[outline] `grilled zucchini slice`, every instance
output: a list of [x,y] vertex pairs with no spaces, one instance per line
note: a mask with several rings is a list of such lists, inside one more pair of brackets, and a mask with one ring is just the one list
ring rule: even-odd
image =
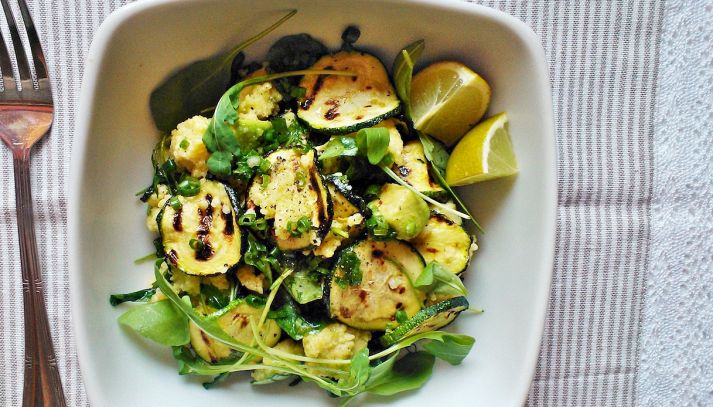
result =
[[463,228],[444,215],[432,211],[427,223],[423,230],[411,242],[423,257],[426,262],[436,261],[452,272],[458,274],[465,270],[470,258],[472,241],[472,237]]
[[[330,227],[332,220],[332,205],[328,190],[318,169],[315,150],[305,152],[295,149],[281,149],[273,152],[266,157],[271,166],[266,177],[258,175],[254,178],[248,190],[248,207],[258,207],[260,212],[266,219],[273,220],[272,234],[278,248],[283,251],[302,250],[319,246]],[[296,224],[305,217],[311,224],[310,229],[299,235],[293,233]]]
[[351,51],[343,51],[322,57],[310,69],[326,69],[355,72],[357,76],[304,75],[299,85],[307,90],[305,96],[299,100],[297,116],[307,123],[312,130],[326,134],[344,134],[374,125],[381,121],[398,113],[400,109],[400,102],[391,83],[387,72],[382,63],[374,56],[363,52]]
[[428,163],[424,153],[423,146],[419,140],[414,140],[406,143],[403,147],[401,158],[401,162],[395,162],[391,169],[401,178],[421,193],[434,199],[441,200],[447,199],[448,195],[446,191],[438,184],[432,181],[431,177],[429,176]]
[[[422,308],[425,298],[424,293],[413,287],[412,283],[422,272],[425,265],[420,255],[407,243],[395,240],[385,241],[375,241],[367,238],[343,250],[335,265],[329,285],[329,310],[332,317],[354,328],[366,330],[386,330],[387,324],[395,322],[395,313],[399,310],[404,311],[409,317],[414,315]],[[359,264],[358,268],[361,273],[361,280],[358,284],[350,285],[345,271],[340,265],[343,256],[356,256]]]
[[235,217],[235,212],[225,185],[215,181],[200,179],[200,193],[190,197],[178,197],[182,207],[175,209],[166,203],[157,216],[157,221],[165,252],[166,258],[171,265],[190,275],[205,276],[225,273],[239,261],[241,256],[241,238]]
[[390,332],[386,333],[380,340],[383,346],[389,346],[400,341],[405,338],[421,333],[439,329],[447,325],[455,319],[459,313],[467,309],[469,304],[466,298],[461,296],[449,299],[423,309]]
[[[217,322],[221,329],[239,342],[249,346],[253,339],[253,332],[250,326],[250,318],[257,323],[265,307],[254,307],[241,300],[233,302],[233,307],[218,318]],[[195,352],[206,361],[214,363],[230,355],[233,351],[227,346],[210,337],[191,321],[189,329],[191,344]],[[260,336],[267,346],[273,346],[278,342],[281,334],[281,329],[274,320],[266,319],[260,332]]]

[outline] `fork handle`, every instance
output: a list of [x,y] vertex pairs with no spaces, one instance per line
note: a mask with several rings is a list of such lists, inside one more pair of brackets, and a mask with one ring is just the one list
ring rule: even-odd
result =
[[18,229],[23,286],[25,341],[25,354],[23,400],[23,407],[66,407],[58,366],[53,349],[43,292],[42,280],[37,251],[34,227],[30,179],[29,148],[14,153],[14,172]]

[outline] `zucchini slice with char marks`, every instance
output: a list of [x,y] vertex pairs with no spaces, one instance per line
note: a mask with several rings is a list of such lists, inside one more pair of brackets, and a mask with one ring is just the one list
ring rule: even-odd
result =
[[313,65],[310,69],[326,69],[355,72],[357,76],[304,75],[299,85],[307,90],[305,96],[299,100],[297,116],[306,122],[312,130],[326,134],[341,134],[353,132],[376,124],[381,121],[398,113],[400,109],[400,102],[391,83],[387,72],[382,63],[374,56],[363,52],[351,51],[342,51],[335,54],[324,56]]
[[190,275],[206,276],[224,273],[240,261],[241,253],[241,237],[235,217],[235,212],[229,195],[226,191],[229,187],[215,181],[201,179],[199,194],[189,197],[178,196],[182,207],[175,209],[166,203],[157,216],[158,227],[165,251],[166,258],[171,265]]
[[[395,240],[385,241],[376,241],[369,239],[359,242],[343,250],[335,265],[329,285],[329,308],[331,317],[336,319],[354,328],[368,330],[385,330],[388,324],[393,322],[397,311],[402,310],[410,317],[414,315],[422,308],[425,298],[424,293],[414,287],[412,283],[421,274],[425,265],[420,255],[407,243]],[[344,270],[341,265],[343,256],[357,257],[358,261],[358,269],[362,275],[359,284],[351,285],[347,273],[355,270]]]
[[386,333],[380,340],[383,346],[389,346],[402,340],[403,339],[420,333],[437,330],[451,323],[460,313],[469,307],[469,303],[465,297],[455,297],[425,308],[390,332]]
[[[257,324],[265,306],[255,307],[238,298],[231,304],[232,308],[228,309],[225,313],[217,318],[217,322],[221,329],[240,343],[250,346],[254,337],[250,322],[251,318]],[[213,363],[230,355],[232,351],[229,347],[209,336],[191,321],[189,329],[191,344],[195,352],[206,361]],[[260,336],[267,346],[273,346],[280,340],[281,329],[274,320],[266,319],[260,332]],[[205,311],[212,311],[211,308]]]
[[395,163],[392,167],[393,171],[406,182],[420,192],[427,196],[440,201],[447,199],[448,195],[442,187],[433,181],[429,175],[428,163],[424,153],[423,146],[419,140],[414,140],[406,143],[403,147],[401,157],[401,162]]
[[[284,251],[301,250],[319,246],[330,227],[332,220],[332,205],[328,190],[318,169],[315,150],[305,152],[295,149],[280,149],[269,154],[266,158],[271,165],[266,178],[260,175],[255,176],[248,190],[248,207],[259,207],[259,213],[267,219],[273,220],[272,235],[279,249]],[[301,219],[307,219],[310,223],[310,228],[302,233],[294,233],[296,226]]]
[[[327,182],[333,207],[333,219],[330,228],[321,245],[313,250],[314,254],[324,258],[331,258],[339,248],[346,242],[358,237],[364,230],[364,217],[359,208],[339,190],[330,178]],[[358,198],[354,194],[353,198]]]
[[426,262],[436,261],[452,272],[458,274],[465,270],[471,256],[473,238],[463,228],[444,215],[432,211],[429,219],[423,230],[411,242],[423,257]]

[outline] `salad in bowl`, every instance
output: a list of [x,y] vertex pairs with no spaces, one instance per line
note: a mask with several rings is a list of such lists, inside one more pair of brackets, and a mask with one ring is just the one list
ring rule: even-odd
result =
[[119,317],[120,323],[149,339],[171,348],[180,373],[210,377],[203,386],[209,389],[237,372],[249,372],[251,382],[257,386],[278,381],[310,382],[328,391],[345,404],[361,393],[389,395],[421,387],[430,377],[436,358],[458,366],[476,342],[472,336],[441,330],[462,314],[481,312],[471,307],[462,278],[477,247],[474,231],[480,228],[451,187],[515,174],[517,169],[504,112],[483,120],[492,91],[485,80],[457,61],[442,61],[429,65],[414,75],[414,66],[425,45],[423,41],[413,42],[396,55],[390,69],[357,43],[361,32],[353,25],[343,30],[341,49],[331,50],[305,32],[276,40],[262,61],[246,62],[242,51],[292,16],[292,12],[266,30],[229,51],[178,70],[153,91],[149,105],[161,135],[150,158],[154,171],[150,185],[136,195],[147,205],[146,226],[155,236],[153,253],[137,261],[155,261],[153,283],[144,290],[110,296],[111,305],[136,302]]

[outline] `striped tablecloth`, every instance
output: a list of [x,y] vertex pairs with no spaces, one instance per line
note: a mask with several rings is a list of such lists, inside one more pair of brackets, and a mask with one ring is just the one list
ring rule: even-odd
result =
[[[559,203],[554,276],[542,347],[527,404],[564,406],[713,405],[713,140],[713,1],[704,0],[566,2],[538,0],[489,0],[478,2],[502,10],[527,22],[542,39],[550,67],[559,157]],[[53,336],[69,406],[87,405],[74,346],[68,295],[66,220],[68,161],[72,147],[73,126],[84,61],[92,36],[105,17],[128,0],[28,0],[43,41],[54,79],[57,113],[53,133],[34,150],[33,189],[38,236]],[[23,345],[22,306],[11,161],[9,151],[0,148],[0,400],[2,406],[21,405]]]

